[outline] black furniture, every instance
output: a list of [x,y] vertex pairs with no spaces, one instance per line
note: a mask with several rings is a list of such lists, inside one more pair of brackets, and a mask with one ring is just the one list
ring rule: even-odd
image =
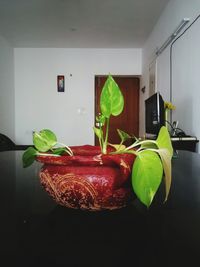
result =
[[17,145],[7,136],[1,133],[0,134],[0,151],[18,150],[24,150],[28,147],[30,146],[28,145]]
[[50,267],[73,266],[101,267],[128,266],[160,266],[164,267],[185,266],[199,266],[200,262],[199,252],[200,244],[200,154],[184,151],[178,151],[178,157],[172,161],[173,176],[171,189],[168,201],[163,204],[163,187],[162,184],[151,207],[147,210],[136,198],[128,207],[113,211],[91,212],[69,209],[56,204],[43,189],[37,176],[42,164],[36,163],[23,170],[21,157],[24,151],[8,151],[0,153],[0,178],[1,214],[0,226],[1,258],[2,266],[10,267],[17,266],[35,267],[46,266]]

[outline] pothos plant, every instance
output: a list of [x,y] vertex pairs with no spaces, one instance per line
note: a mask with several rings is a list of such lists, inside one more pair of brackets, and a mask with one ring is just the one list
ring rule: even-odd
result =
[[[135,137],[135,141],[130,146],[126,147],[123,143],[129,138],[133,137],[118,128],[117,130],[121,140],[120,144],[111,144],[108,142],[109,134],[109,124],[111,116],[117,116],[122,113],[124,106],[124,99],[119,87],[111,75],[109,75],[102,90],[100,98],[100,107],[101,113],[96,117],[99,127],[93,127],[94,131],[98,138],[102,154],[108,154],[107,146],[113,146],[116,151],[108,153],[117,154],[129,153],[137,155],[133,164],[131,177],[133,190],[142,203],[148,207],[150,206],[163,178],[165,182],[165,201],[167,200],[171,184],[171,159],[173,154],[173,150],[169,134],[167,128],[163,126],[160,130],[156,140],[142,140]],[[38,133],[34,131],[33,138],[34,147],[30,147],[23,153],[23,166],[27,167],[32,164],[38,155],[49,155],[57,157],[61,156],[64,153],[72,157],[73,153],[69,147],[59,143],[58,144],[56,136],[51,130],[45,129]]]
[[[173,154],[173,150],[170,137],[167,128],[163,126],[160,130],[156,140],[142,140],[135,138],[135,142],[131,145],[127,147],[122,144],[131,136],[118,128],[117,130],[121,140],[120,144],[114,145],[116,151],[111,154],[131,153],[136,155],[132,170],[132,186],[134,191],[143,204],[149,207],[161,183],[163,176],[165,181],[165,201],[167,200],[171,184],[171,159]],[[107,153],[107,146],[112,144],[108,144],[109,124],[111,116],[117,116],[122,113],[124,106],[124,98],[118,85],[110,74],[102,90],[100,98],[100,108],[101,112],[99,116],[96,117],[96,120],[99,124],[99,128],[94,127],[95,134],[97,134],[103,155]]]

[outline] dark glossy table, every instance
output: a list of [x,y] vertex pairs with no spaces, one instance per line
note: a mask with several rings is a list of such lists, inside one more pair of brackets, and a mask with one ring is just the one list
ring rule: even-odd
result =
[[24,266],[28,267],[47,266],[144,266],[184,266],[200,266],[200,154],[184,151],[179,151],[178,158],[173,159],[173,180],[169,198],[166,204],[162,204],[163,188],[162,184],[151,207],[148,211],[138,200],[134,200],[128,207],[113,211],[95,212],[80,211],[58,206],[43,189],[39,182],[38,175],[41,165],[36,162],[29,168],[23,169],[21,159],[23,151],[0,152],[0,173],[1,219],[1,266]]

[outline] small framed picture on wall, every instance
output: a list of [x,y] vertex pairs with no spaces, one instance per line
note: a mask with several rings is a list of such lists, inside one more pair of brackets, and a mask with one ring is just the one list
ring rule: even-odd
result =
[[58,75],[57,78],[57,91],[60,92],[64,92],[65,90],[65,82],[64,75]]

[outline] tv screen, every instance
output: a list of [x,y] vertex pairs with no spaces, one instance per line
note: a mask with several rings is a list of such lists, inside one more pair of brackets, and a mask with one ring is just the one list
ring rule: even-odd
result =
[[145,100],[145,126],[146,134],[157,136],[159,131],[161,127],[165,125],[165,119],[164,106],[164,102],[162,97],[159,92],[157,92]]

